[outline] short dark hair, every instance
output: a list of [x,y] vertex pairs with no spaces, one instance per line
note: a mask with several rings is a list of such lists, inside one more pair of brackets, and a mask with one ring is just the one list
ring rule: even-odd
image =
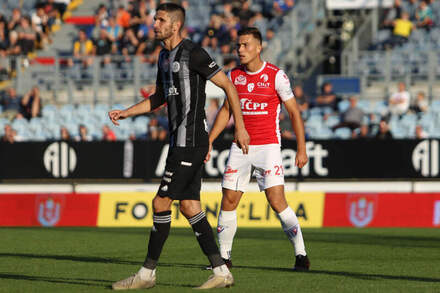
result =
[[261,45],[262,43],[262,35],[258,28],[254,27],[247,27],[240,29],[237,34],[239,35],[237,36],[247,35],[251,35],[256,39],[258,40]]
[[161,10],[171,14],[170,17],[171,17],[173,22],[177,21],[176,20],[181,22],[181,28],[183,28],[185,21],[185,10],[181,5],[174,3],[162,3],[157,7],[156,12],[161,11]]

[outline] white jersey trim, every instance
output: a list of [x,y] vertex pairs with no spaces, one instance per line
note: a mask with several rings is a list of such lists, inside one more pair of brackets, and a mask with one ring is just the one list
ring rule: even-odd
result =
[[287,76],[284,71],[280,69],[276,74],[275,81],[275,89],[278,95],[284,103],[285,102],[293,97],[294,99],[294,94],[293,94],[289,79],[288,80]]
[[267,62],[264,62],[262,67],[258,70],[255,72],[251,72],[246,69],[245,70],[246,74],[253,75],[255,75],[260,73],[265,69]]

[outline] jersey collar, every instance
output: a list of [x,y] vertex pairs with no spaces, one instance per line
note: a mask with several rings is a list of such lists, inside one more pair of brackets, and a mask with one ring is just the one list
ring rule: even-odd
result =
[[266,66],[266,62],[267,63],[265,60],[262,66],[258,71],[254,72],[250,72],[245,69],[246,74],[253,75],[254,75],[258,74],[262,72]]

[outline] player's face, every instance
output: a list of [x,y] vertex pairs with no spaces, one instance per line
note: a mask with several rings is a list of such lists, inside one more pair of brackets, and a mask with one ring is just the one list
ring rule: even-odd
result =
[[170,38],[173,34],[173,24],[171,20],[171,18],[167,12],[162,10],[159,10],[154,17],[154,27],[155,39],[160,40],[164,40]]
[[237,47],[237,51],[240,61],[240,63],[244,65],[248,64],[254,60],[258,57],[261,51],[261,46],[258,40],[251,35],[241,35],[238,40]]

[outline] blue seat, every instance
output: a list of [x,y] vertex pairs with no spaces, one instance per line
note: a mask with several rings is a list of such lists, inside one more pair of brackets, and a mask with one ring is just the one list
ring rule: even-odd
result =
[[335,130],[335,137],[339,139],[350,139],[352,134],[352,131],[348,128],[339,128]]
[[338,103],[338,109],[340,113],[342,113],[346,111],[350,106],[350,102],[347,100],[342,100],[342,101]]

